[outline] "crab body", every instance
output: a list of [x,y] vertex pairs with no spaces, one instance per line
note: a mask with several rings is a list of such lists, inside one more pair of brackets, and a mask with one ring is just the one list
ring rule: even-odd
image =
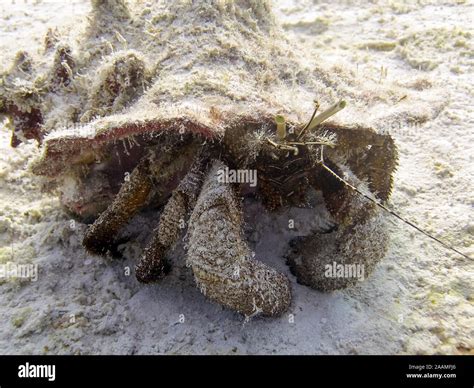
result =
[[[95,1],[77,47],[72,49],[50,30],[45,42],[45,58],[38,67],[46,69],[40,76],[33,72],[34,64],[25,53],[20,54],[0,86],[0,108],[11,117],[14,125],[12,145],[17,146],[21,140],[35,138],[41,145],[41,156],[31,164],[33,172],[57,183],[62,203],[68,211],[90,225],[83,241],[84,247],[93,254],[104,255],[113,250],[120,230],[134,215],[146,208],[161,209],[157,226],[136,266],[137,280],[147,283],[157,281],[170,269],[165,256],[182,237],[186,240],[187,252],[186,260],[201,291],[212,300],[248,316],[259,314],[274,316],[283,313],[291,302],[290,284],[287,277],[254,258],[242,232],[242,196],[252,196],[261,201],[269,212],[284,212],[287,207],[311,207],[310,194],[318,191],[322,196],[333,227],[324,233],[316,232],[292,242],[287,257],[288,264],[300,282],[320,290],[333,290],[355,284],[355,278],[326,277],[325,268],[333,263],[364,266],[367,276],[384,254],[388,241],[383,219],[376,206],[353,191],[344,182],[362,188],[379,201],[388,201],[397,157],[396,149],[391,136],[363,126],[326,122],[314,127],[302,140],[302,117],[312,105],[310,96],[316,94],[326,105],[335,98],[327,93],[328,86],[321,74],[304,67],[274,20],[268,2],[252,1],[158,3],[154,5],[130,7],[120,0]],[[254,172],[257,185],[220,179],[229,170]],[[276,114],[285,116],[288,133],[282,138],[281,129],[275,121]]]

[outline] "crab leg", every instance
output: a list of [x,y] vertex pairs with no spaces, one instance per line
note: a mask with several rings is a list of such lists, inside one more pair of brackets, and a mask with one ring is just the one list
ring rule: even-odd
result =
[[150,170],[150,162],[148,158],[143,158],[131,173],[128,181],[124,182],[119,192],[112,203],[99,217],[87,231],[84,237],[83,242],[84,247],[91,253],[101,255],[105,254],[111,247],[119,230],[124,226],[131,217],[147,203],[152,191],[152,184]]
[[198,144],[190,143],[182,147],[178,156],[171,152],[162,154],[152,153],[148,156],[143,158],[131,173],[128,180],[124,183],[110,206],[105,210],[88,230],[84,236],[83,244],[90,253],[97,254],[105,254],[113,245],[116,235],[127,222],[133,216],[141,209],[146,206],[153,195],[160,191],[182,171],[189,167],[190,162],[195,158]]
[[193,166],[177,187],[172,194],[161,215],[158,227],[153,231],[153,235],[140,260],[135,269],[136,274],[138,281],[146,283],[156,281],[168,271],[169,266],[164,257],[166,253],[177,241],[185,224],[185,220],[191,209],[193,208],[202,183],[202,175],[203,161],[199,159]]
[[398,163],[398,153],[393,138],[387,134],[380,134],[369,128],[359,127],[349,128],[332,124],[324,124],[324,129],[331,133],[335,134],[337,139],[335,148],[326,148],[328,159],[345,159],[348,167],[359,179],[367,181],[371,192],[375,194],[377,198],[383,202],[387,201],[390,196],[393,183],[393,175]]
[[248,316],[260,314],[267,316],[274,316],[282,314],[289,306],[291,299],[291,293],[288,279],[282,274],[253,258],[253,254],[242,237],[242,214],[235,193],[230,185],[218,181],[218,171],[225,167],[223,163],[215,161],[207,175],[189,222],[188,233],[189,240],[188,247],[187,264],[191,266],[198,286],[207,297],[225,306]]

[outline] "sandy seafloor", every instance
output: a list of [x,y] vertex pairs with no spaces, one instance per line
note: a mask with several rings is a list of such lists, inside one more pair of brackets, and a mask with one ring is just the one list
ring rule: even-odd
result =
[[[27,162],[37,151],[33,142],[15,149],[9,148],[9,132],[2,123],[0,135],[0,263],[38,263],[39,275],[37,282],[0,281],[0,354],[7,354],[410,354],[465,354],[474,352],[474,262],[453,253],[396,220],[390,224],[391,241],[389,251],[370,278],[351,289],[325,294],[298,284],[281,258],[291,237],[274,219],[263,213],[252,223],[256,254],[291,278],[294,300],[288,313],[277,319],[253,319],[246,323],[241,316],[206,300],[195,286],[190,270],[185,267],[179,247],[174,254],[174,267],[170,275],[158,284],[145,286],[125,274],[124,267],[133,267],[157,215],[145,213],[136,217],[128,229],[132,240],[122,247],[125,260],[101,259],[87,255],[80,244],[85,225],[78,223],[72,229],[69,217],[62,211],[57,198],[41,192],[39,181],[27,171]],[[305,46],[306,52],[326,62],[351,67],[357,77],[375,80],[385,87],[406,82],[407,88],[422,88],[424,93],[438,93],[437,84],[443,91],[443,109],[422,125],[392,129],[400,151],[400,161],[390,206],[409,219],[473,257],[474,253],[474,171],[473,48],[472,43],[474,6],[468,1],[445,1],[391,2],[277,0],[275,4],[276,12],[288,34]],[[48,26],[65,26],[87,13],[89,6],[86,1],[1,0],[0,5],[0,67],[8,66],[18,49],[39,50]]]

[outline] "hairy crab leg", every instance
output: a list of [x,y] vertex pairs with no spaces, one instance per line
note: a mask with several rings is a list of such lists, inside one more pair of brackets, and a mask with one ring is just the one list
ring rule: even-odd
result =
[[147,283],[155,281],[161,278],[168,271],[169,266],[164,257],[166,253],[176,242],[185,226],[186,218],[194,206],[201,187],[203,174],[202,171],[204,164],[203,159],[198,159],[190,170],[173,192],[160,217],[159,223],[153,232],[152,237],[135,269],[136,277],[140,282]]
[[195,157],[198,147],[194,142],[181,147],[179,154],[172,152],[161,154],[154,152],[141,160],[124,183],[110,206],[103,212],[86,233],[83,240],[83,244],[90,253],[102,255],[106,253],[113,245],[116,236],[122,227],[140,210],[147,205],[150,199],[178,174],[188,168],[190,163]]
[[356,176],[363,181],[367,181],[370,191],[375,194],[377,198],[383,202],[387,201],[391,193],[393,182],[393,175],[398,163],[398,152],[393,139],[390,135],[377,133],[369,128],[346,128],[330,124],[325,124],[325,129],[336,135],[337,140],[335,148],[326,148],[328,159],[331,160],[338,159],[338,155],[343,155],[347,165]]
[[242,215],[238,201],[231,185],[218,181],[218,171],[226,168],[224,164],[215,160],[204,181],[202,189],[190,219],[188,230],[188,245],[187,264],[192,267],[197,284],[203,294],[220,304],[239,312],[247,316],[262,314],[266,316],[276,316],[281,314],[288,308],[291,301],[291,292],[288,279],[282,274],[268,266],[254,259],[251,251],[242,236]]
[[105,254],[111,247],[119,230],[125,225],[130,218],[148,202],[152,191],[153,184],[151,178],[149,158],[145,157],[139,163],[132,172],[129,177],[128,181],[125,181],[112,203],[89,228],[84,236],[83,243],[84,247],[91,253],[101,255]]

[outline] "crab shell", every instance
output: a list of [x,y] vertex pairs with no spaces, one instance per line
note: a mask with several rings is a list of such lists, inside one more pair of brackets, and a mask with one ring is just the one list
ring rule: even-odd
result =
[[[252,0],[239,0],[195,2],[158,2],[151,4],[127,4],[121,0],[93,0],[91,14],[64,37],[51,30],[46,37],[43,58],[32,58],[26,53],[19,53],[12,68],[4,75],[0,91],[0,108],[12,117],[15,127],[12,140],[14,147],[22,139],[35,138],[41,145],[40,155],[32,164],[32,172],[62,183],[61,200],[72,213],[86,219],[93,218],[108,205],[119,188],[125,174],[131,171],[148,147],[162,147],[160,140],[170,134],[199,137],[203,142],[218,140],[235,128],[248,126],[256,130],[274,130],[273,118],[277,114],[284,115],[290,130],[305,122],[313,109],[316,98],[323,107],[342,97],[358,99],[354,93],[345,94],[344,78],[323,69],[284,36],[273,15],[268,1]],[[340,118],[356,123],[353,117],[362,118],[360,112],[352,111]],[[169,185],[171,191],[179,180],[178,175]]]

